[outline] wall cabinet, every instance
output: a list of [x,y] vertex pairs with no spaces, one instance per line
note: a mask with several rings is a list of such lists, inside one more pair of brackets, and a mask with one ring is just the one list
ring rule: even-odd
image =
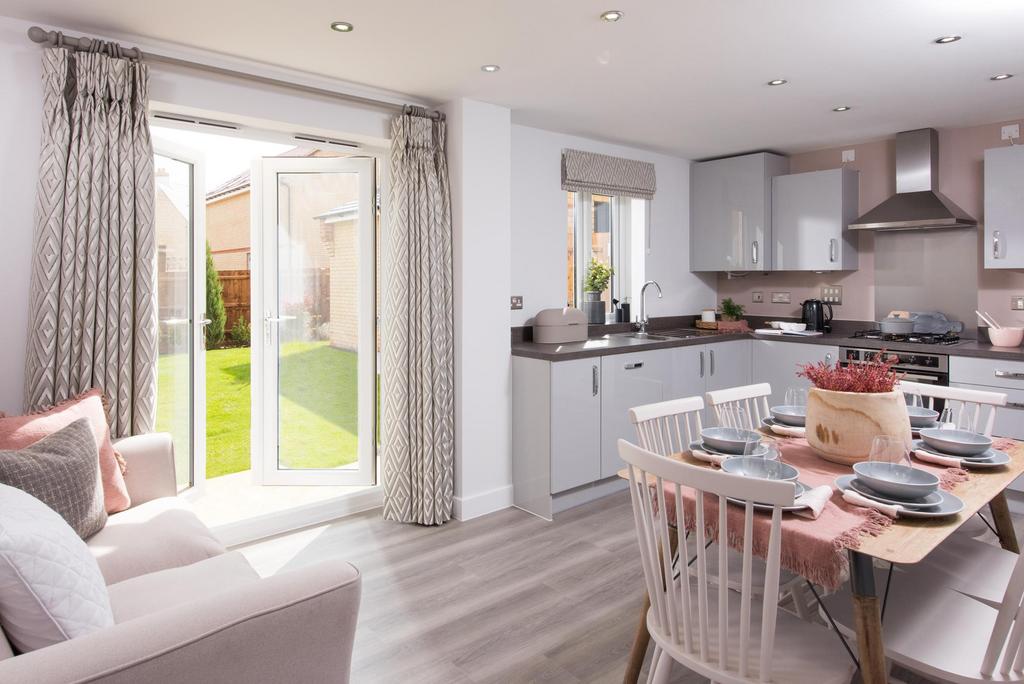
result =
[[1009,146],[985,150],[984,160],[984,267],[991,269],[1015,269],[1024,268],[1024,146]]
[[752,354],[752,383],[768,382],[772,388],[772,394],[769,401],[770,406],[780,405],[784,403],[786,390],[790,388],[811,388],[810,382],[796,375],[799,365],[821,361],[828,363],[836,363],[840,352],[837,346],[767,340],[754,340]]
[[858,214],[859,179],[857,171],[847,168],[826,170],[773,177],[771,231],[773,243],[772,250],[772,269],[778,271],[823,271],[854,270],[858,268],[857,231],[850,231],[847,226],[856,219]]
[[771,271],[772,177],[788,173],[789,163],[786,157],[769,153],[754,154],[695,163],[691,168],[690,217],[690,271]]

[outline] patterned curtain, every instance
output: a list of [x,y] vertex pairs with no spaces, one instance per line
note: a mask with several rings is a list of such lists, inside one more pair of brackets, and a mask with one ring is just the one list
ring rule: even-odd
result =
[[43,130],[37,197],[34,256],[30,295],[31,316],[27,357],[25,403],[29,410],[45,407],[97,386],[104,392],[113,436],[152,431],[154,425],[156,344],[153,150],[147,121],[148,71],[143,64],[118,58],[118,47],[96,41],[93,53],[74,53],[60,47],[43,50]]
[[392,127],[390,220],[385,238],[382,328],[381,448],[385,519],[429,525],[440,524],[451,518],[453,502],[454,450],[454,351],[452,231],[449,183],[445,151],[445,123],[422,116],[422,110],[395,118]]

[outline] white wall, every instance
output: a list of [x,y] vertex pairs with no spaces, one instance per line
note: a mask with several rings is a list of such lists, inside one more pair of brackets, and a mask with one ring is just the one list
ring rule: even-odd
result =
[[511,134],[510,111],[506,108],[461,98],[446,105],[453,216],[456,355],[456,443],[455,516],[464,520],[510,506],[512,501],[509,420],[510,317],[508,300],[512,275],[509,257],[511,238]]
[[[0,287],[5,303],[5,322],[0,328],[0,411],[18,412],[22,409],[34,208],[41,118],[41,47],[29,41],[25,34],[31,23],[0,16],[0,92],[4,93],[0,114],[0,213],[2,217],[3,248],[0,252]],[[340,99],[307,94],[262,83],[173,66],[152,63],[150,93],[154,107],[214,115],[255,127],[273,128],[285,133],[310,132],[337,135],[372,146],[386,146],[393,111],[348,104]],[[127,41],[132,44],[147,48],[143,41]]]
[[[651,248],[645,263],[646,278],[659,281],[665,296],[660,301],[649,291],[648,302],[650,316],[694,314],[704,307],[716,305],[716,287],[714,277],[689,273],[689,160],[584,138],[517,125],[512,125],[512,269],[511,294],[524,295],[524,309],[510,312],[512,325],[525,325],[539,309],[565,306],[567,274],[566,238],[567,222],[566,194],[561,188],[560,169],[561,150],[571,148],[652,162],[656,166],[657,192],[650,206]],[[634,293],[632,314],[635,318],[639,310],[638,293]]]

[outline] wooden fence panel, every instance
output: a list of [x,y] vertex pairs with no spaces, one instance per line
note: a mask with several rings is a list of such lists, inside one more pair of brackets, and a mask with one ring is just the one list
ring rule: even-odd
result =
[[229,332],[239,318],[250,320],[251,293],[250,282],[250,270],[225,270],[218,273],[223,289],[223,298],[227,317],[225,331]]

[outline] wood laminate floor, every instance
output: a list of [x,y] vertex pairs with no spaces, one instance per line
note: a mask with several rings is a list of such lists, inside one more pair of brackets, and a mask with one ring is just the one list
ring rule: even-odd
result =
[[[463,523],[456,521],[434,528],[383,522],[378,509],[330,524],[267,540],[241,549],[261,574],[270,575],[336,556],[350,561],[363,572],[363,592],[353,660],[354,683],[399,682],[433,683],[621,682],[638,615],[642,583],[628,494],[622,493],[564,512],[552,524],[513,508]],[[694,684],[708,681],[676,665],[672,680],[675,684]],[[928,681],[899,673],[908,684]]]

